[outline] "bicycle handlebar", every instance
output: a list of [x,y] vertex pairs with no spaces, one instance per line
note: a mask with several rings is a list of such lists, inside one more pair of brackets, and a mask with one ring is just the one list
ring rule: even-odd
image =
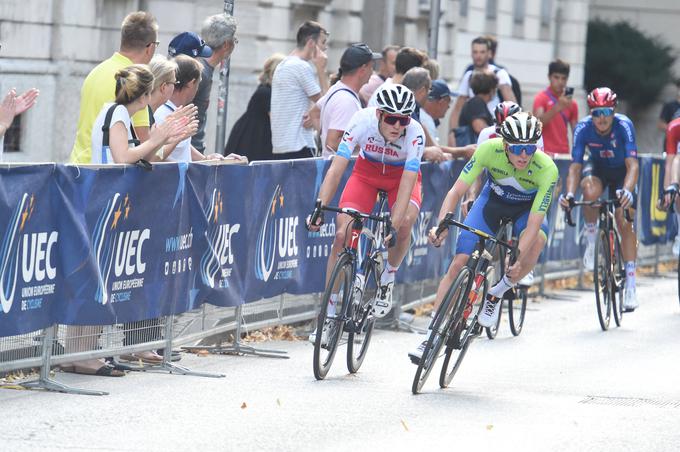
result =
[[511,266],[519,258],[520,252],[518,246],[518,240],[515,240],[513,244],[503,241],[492,235],[455,220],[453,213],[448,212],[438,225],[436,232],[437,237],[450,226],[455,226],[477,235],[485,240],[489,240],[506,248],[510,251],[510,260]]
[[363,213],[355,209],[349,208],[341,208],[330,206],[324,206],[321,200],[317,199],[315,203],[315,207],[309,222],[313,226],[321,215],[322,211],[327,211],[346,214],[358,221],[365,219],[372,220],[383,223],[383,236],[385,237],[391,233],[392,233],[392,237],[388,244],[388,247],[393,247],[396,243],[396,232],[393,228],[390,216],[388,212],[378,216]]
[[[674,206],[675,201],[678,195],[678,190],[680,189],[677,183],[673,183],[670,187],[665,189],[657,201],[657,207],[663,211],[672,210]],[[670,200],[669,204],[668,209],[664,207],[663,200],[666,195],[670,195]]]
[[[576,223],[572,220],[571,212],[574,207],[584,206],[595,207],[600,207],[604,206],[613,205],[617,208],[620,207],[620,201],[617,199],[599,199],[591,201],[575,201],[571,198],[568,203],[570,204],[569,208],[565,209],[565,219],[568,225],[572,227],[576,227]],[[624,217],[627,222],[633,222],[629,209],[624,209]]]

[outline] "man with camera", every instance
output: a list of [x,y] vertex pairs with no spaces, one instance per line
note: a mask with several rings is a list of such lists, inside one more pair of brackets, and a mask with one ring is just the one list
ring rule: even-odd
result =
[[554,158],[558,154],[569,155],[570,151],[569,140],[569,126],[573,132],[578,120],[578,108],[576,102],[572,99],[574,88],[566,86],[568,80],[570,68],[569,64],[558,59],[549,64],[549,85],[545,90],[538,93],[534,100],[533,109],[535,115],[541,120],[543,127],[544,152]]

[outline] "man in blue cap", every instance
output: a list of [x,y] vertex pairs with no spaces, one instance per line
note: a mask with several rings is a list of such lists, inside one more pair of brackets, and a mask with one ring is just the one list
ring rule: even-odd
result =
[[168,47],[168,53],[170,57],[174,57],[179,54],[183,54],[194,58],[201,57],[209,58],[212,54],[212,50],[203,40],[200,36],[193,32],[183,32],[173,38]]
[[212,88],[214,69],[229,58],[234,50],[238,40],[236,36],[237,23],[232,16],[221,13],[205,18],[200,36],[192,32],[184,32],[174,38],[171,42],[169,48],[169,55],[184,54],[197,59],[202,65],[201,81],[192,103],[198,107],[197,115],[199,122],[198,130],[191,140],[192,146],[205,155],[205,139],[207,112],[210,102],[210,94]]
[[447,83],[441,79],[433,80],[427,99],[422,106],[420,117],[420,122],[423,127],[426,128],[430,135],[438,143],[438,136],[437,129],[440,124],[440,120],[444,118],[450,106],[451,100],[456,95],[450,89]]

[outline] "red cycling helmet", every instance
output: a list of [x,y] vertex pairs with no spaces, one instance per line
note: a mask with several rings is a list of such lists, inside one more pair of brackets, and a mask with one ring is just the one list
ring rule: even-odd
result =
[[615,107],[617,103],[617,95],[609,88],[603,87],[593,89],[587,98],[587,101],[589,108]]
[[522,111],[520,106],[514,102],[510,101],[505,101],[500,103],[495,107],[494,112],[496,123],[497,128],[500,128],[501,124],[504,122],[507,117]]

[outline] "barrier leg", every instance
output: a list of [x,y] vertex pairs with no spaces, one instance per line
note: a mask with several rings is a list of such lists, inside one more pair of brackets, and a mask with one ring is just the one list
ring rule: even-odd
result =
[[263,357],[285,359],[289,359],[286,351],[267,349],[259,349],[242,344],[241,339],[243,321],[243,317],[242,313],[243,305],[239,305],[236,309],[236,320],[237,324],[234,342],[228,346],[221,346],[205,347],[201,346],[193,347],[182,347],[183,349],[192,351],[203,350],[207,351],[212,354],[247,355],[251,355]]
[[659,265],[660,259],[659,261],[660,247],[657,241],[654,246],[655,252],[654,250],[655,255],[654,260],[654,276],[657,277],[659,276]]
[[193,371],[183,366],[173,363],[170,361],[172,354],[173,329],[172,329],[174,318],[173,314],[166,317],[165,334],[165,346],[163,356],[163,360],[161,364],[144,370],[148,372],[165,372],[173,374],[214,378],[222,378],[227,376],[223,374],[204,372]]
[[60,392],[64,393],[86,395],[108,395],[108,392],[102,391],[74,388],[58,382],[50,378],[50,364],[56,328],[56,325],[52,325],[44,331],[42,343],[42,358],[39,378],[36,380],[20,383],[20,385],[28,389],[40,389],[48,391]]
[[406,296],[406,284],[400,284],[394,289],[396,289],[393,294],[393,306],[389,317],[376,321],[375,326],[380,329],[386,329],[394,331],[401,331],[413,333],[425,333],[425,330],[412,326],[413,319],[412,315],[402,311],[402,307]]

